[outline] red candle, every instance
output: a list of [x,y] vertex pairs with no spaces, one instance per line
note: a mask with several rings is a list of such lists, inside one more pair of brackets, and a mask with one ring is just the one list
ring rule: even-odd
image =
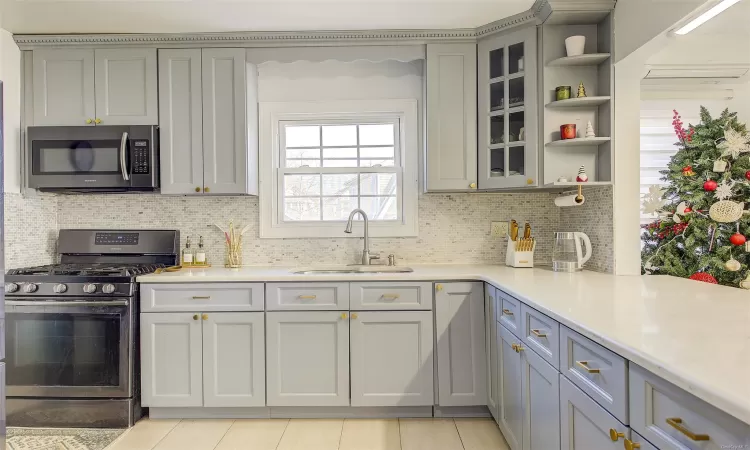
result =
[[561,139],[563,140],[568,139],[572,139],[576,138],[576,125],[574,124],[565,124],[560,126],[560,131]]

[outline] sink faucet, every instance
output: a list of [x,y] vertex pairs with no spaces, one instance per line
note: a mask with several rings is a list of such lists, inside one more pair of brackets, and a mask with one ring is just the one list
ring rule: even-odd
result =
[[353,220],[356,214],[360,214],[364,221],[364,249],[362,254],[361,265],[371,265],[372,260],[381,258],[377,255],[373,256],[370,255],[369,244],[369,226],[368,228],[369,220],[367,214],[361,209],[357,208],[352,211],[349,216],[345,231],[345,233],[351,234],[352,232]]

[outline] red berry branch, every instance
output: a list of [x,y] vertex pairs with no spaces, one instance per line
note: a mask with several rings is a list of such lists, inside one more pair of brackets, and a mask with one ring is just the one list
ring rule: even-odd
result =
[[673,119],[672,123],[675,133],[682,143],[685,144],[692,141],[694,133],[693,127],[686,131],[683,127],[683,123],[679,114],[677,110],[673,110]]

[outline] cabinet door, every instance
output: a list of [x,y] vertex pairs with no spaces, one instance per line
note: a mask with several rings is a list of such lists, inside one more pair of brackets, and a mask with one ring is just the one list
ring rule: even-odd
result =
[[33,113],[35,126],[70,125],[80,126],[88,124],[93,126],[95,115],[94,68],[94,49],[40,49],[32,51],[33,67]]
[[246,116],[247,92],[247,83],[245,67],[246,49],[204,49],[202,53],[203,117],[204,183],[204,192],[219,194],[246,194],[248,187],[248,142]]
[[[562,375],[560,375],[560,414],[561,450],[614,450],[623,448],[625,439],[630,437],[629,428],[621,423],[580,389],[574,385]],[[611,430],[622,434],[617,441],[613,441],[610,436]]]
[[427,44],[426,79],[426,91],[427,141],[426,160],[427,170],[426,191],[453,191],[472,190],[477,188],[477,176],[476,103],[477,99],[476,76],[476,44]]
[[203,375],[204,407],[244,407],[265,406],[265,355],[264,312],[243,313],[207,313],[203,315]]
[[498,357],[498,404],[499,426],[511,450],[521,450],[523,443],[523,421],[524,415],[522,385],[523,372],[521,354],[512,347],[519,344],[519,339],[503,326],[499,324],[497,337]]
[[506,188],[538,185],[537,149],[536,62],[536,28],[532,27],[480,41],[478,49],[478,87],[478,181],[480,189]]
[[201,49],[172,49],[159,51],[159,107],[161,194],[195,194],[203,191],[203,131],[201,84]]
[[428,311],[394,312],[355,312],[351,314],[350,326],[351,338],[351,406],[432,406],[434,402],[433,381],[433,336],[432,313]]
[[523,450],[560,450],[560,424],[559,372],[534,351],[528,348],[521,351],[523,366],[523,403],[524,407]]
[[95,49],[95,80],[96,114],[97,122],[106,125],[154,125],[158,123],[157,86],[157,49],[141,48],[135,49]]
[[306,312],[266,312],[267,341],[267,406],[349,406],[349,317],[342,317],[343,312],[304,311]]
[[485,343],[487,367],[487,404],[490,411],[496,422],[499,420],[498,411],[498,403],[497,382],[498,378],[497,347],[497,323],[496,318],[497,302],[496,291],[494,287],[485,283],[485,294],[486,298],[485,305]]
[[439,400],[441,406],[487,405],[487,392],[484,317],[484,284],[480,282],[468,282],[466,283],[440,283],[436,285],[435,303],[437,335]]
[[141,318],[141,353],[142,405],[149,407],[194,407],[203,405],[202,376],[202,332],[200,315],[196,313],[142,313]]

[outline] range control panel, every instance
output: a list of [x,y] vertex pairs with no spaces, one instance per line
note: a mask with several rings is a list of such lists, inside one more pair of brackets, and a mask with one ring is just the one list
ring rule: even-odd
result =
[[139,233],[110,233],[98,232],[95,236],[95,245],[138,245],[139,239]]
[[150,170],[149,155],[150,155],[149,146],[149,140],[133,139],[131,148],[133,166],[132,169],[132,173],[139,174],[148,174]]

